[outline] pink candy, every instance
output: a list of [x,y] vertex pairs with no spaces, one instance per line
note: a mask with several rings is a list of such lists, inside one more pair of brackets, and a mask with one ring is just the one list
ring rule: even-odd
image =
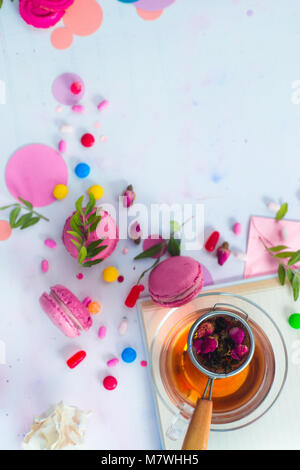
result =
[[45,258],[41,263],[41,269],[43,273],[44,271],[44,273],[48,272],[49,268],[49,263]]
[[57,244],[53,239],[46,239],[44,242],[44,243],[47,247],[52,249],[56,248]]
[[85,110],[84,106],[80,105],[73,105],[72,107],[72,111],[76,113],[83,113]]
[[113,358],[107,361],[107,366],[110,367],[114,367],[119,363],[119,359],[117,358]]
[[105,109],[105,107],[106,109],[109,103],[107,100],[103,100],[97,107],[98,110],[101,111]]
[[240,235],[242,229],[241,224],[237,222],[238,223],[235,223],[233,227],[233,231],[235,235]]
[[67,144],[65,140],[61,140],[58,145],[59,152],[61,153],[65,153],[67,148]]
[[101,326],[99,329],[98,334],[99,339],[104,339],[106,335],[107,330],[105,326]]

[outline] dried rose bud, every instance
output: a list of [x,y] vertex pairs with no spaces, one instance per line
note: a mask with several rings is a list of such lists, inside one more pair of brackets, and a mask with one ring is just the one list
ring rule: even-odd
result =
[[205,337],[197,339],[194,342],[194,346],[196,350],[197,354],[203,353],[204,354],[208,354],[206,353],[213,352],[218,346],[218,340],[215,338],[211,336],[205,336]]
[[241,360],[244,355],[248,353],[248,347],[245,345],[239,344],[231,351],[231,355],[233,359],[237,360]]
[[199,328],[197,330],[197,338],[201,338],[205,336],[210,335],[213,333],[214,329],[213,324],[209,322],[204,322],[206,323],[201,324]]
[[130,185],[123,191],[122,195],[123,197],[123,203],[125,208],[128,208],[133,205],[136,195],[133,189],[133,187],[134,186]]
[[217,256],[219,265],[223,265],[227,260],[229,257],[231,253],[231,249],[230,251],[228,242],[224,242],[217,250]]
[[135,222],[130,226],[129,233],[129,237],[137,244],[139,244],[141,240],[142,234],[141,226],[140,226],[139,222]]
[[233,340],[236,345],[240,345],[243,341],[245,334],[243,330],[241,328],[237,327],[234,327],[230,329],[228,333],[230,338]]

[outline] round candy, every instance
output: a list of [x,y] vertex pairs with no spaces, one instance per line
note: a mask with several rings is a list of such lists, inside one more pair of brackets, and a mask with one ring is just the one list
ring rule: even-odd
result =
[[76,95],[80,94],[82,91],[82,87],[83,89],[81,82],[79,81],[77,81],[72,83],[70,89],[73,94]]
[[89,133],[85,133],[81,138],[81,142],[84,147],[92,147],[95,143],[95,139],[93,135]]
[[99,185],[94,185],[90,187],[88,191],[89,194],[93,194],[93,195],[97,201],[99,199],[103,196],[103,188]]
[[56,199],[61,200],[65,198],[68,194],[68,188],[66,185],[62,184],[57,184],[59,185],[56,185],[53,191],[53,194]]
[[131,363],[134,362],[137,356],[137,355],[136,351],[132,348],[130,347],[128,347],[124,349],[121,355],[123,361],[127,363]]
[[116,378],[112,376],[106,376],[103,381],[103,385],[106,390],[110,390],[110,391],[115,389],[116,388],[118,383]]
[[87,307],[90,313],[92,314],[96,314],[100,312],[101,306],[98,302],[90,302]]
[[90,167],[88,164],[84,163],[79,163],[75,168],[75,174],[80,178],[86,178],[90,173]]
[[300,329],[300,314],[298,313],[294,313],[289,317],[288,321],[291,327],[295,329]]
[[106,267],[103,272],[103,279],[107,282],[115,282],[117,279],[119,275],[118,270],[114,267]]

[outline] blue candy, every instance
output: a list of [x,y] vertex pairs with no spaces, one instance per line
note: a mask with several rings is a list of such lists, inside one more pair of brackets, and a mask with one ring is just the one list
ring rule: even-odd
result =
[[75,174],[80,178],[86,178],[90,173],[90,167],[88,164],[84,163],[79,163],[75,168]]
[[137,356],[137,355],[136,351],[132,348],[130,347],[128,347],[124,349],[121,355],[123,361],[127,363],[131,363],[134,362]]

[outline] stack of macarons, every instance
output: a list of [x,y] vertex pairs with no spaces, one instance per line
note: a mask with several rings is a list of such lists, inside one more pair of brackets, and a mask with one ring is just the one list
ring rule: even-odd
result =
[[201,265],[193,258],[185,256],[175,256],[167,259],[158,264],[151,272],[149,277],[148,286],[151,297],[154,302],[165,307],[178,307],[185,304],[194,298],[202,288],[204,283]]
[[40,303],[44,311],[53,323],[56,326],[68,337],[73,338],[79,336],[83,330],[88,330],[92,325],[92,319],[88,310],[78,298],[67,288],[61,285],[56,285],[50,288],[50,293],[43,293],[40,299]]

